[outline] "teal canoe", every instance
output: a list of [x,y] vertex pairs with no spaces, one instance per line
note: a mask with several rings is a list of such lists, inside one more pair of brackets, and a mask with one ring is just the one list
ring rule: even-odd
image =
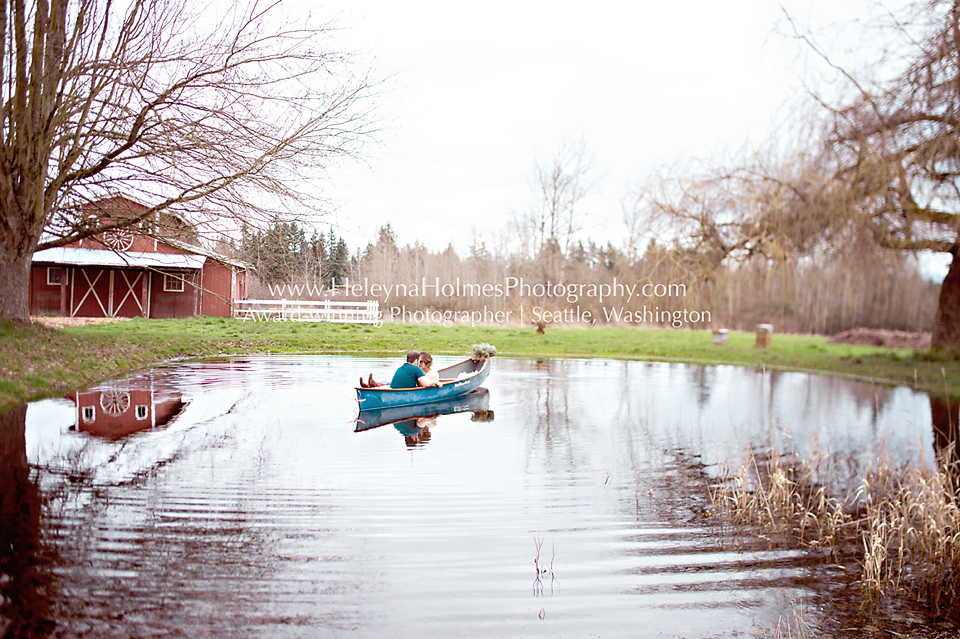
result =
[[490,357],[479,360],[468,359],[438,371],[442,386],[434,387],[403,389],[379,388],[356,388],[357,398],[361,412],[403,406],[427,404],[459,397],[481,386],[490,373]]
[[464,412],[473,412],[477,417],[476,421],[488,422],[493,420],[493,412],[489,410],[489,391],[485,388],[478,388],[459,397],[428,403],[360,411],[355,420],[355,432],[367,431],[381,426],[395,424],[424,417],[432,417]]

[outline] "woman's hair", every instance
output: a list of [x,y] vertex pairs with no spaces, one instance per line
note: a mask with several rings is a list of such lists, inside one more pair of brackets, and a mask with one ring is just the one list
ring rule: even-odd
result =
[[433,360],[432,356],[426,352],[420,352],[420,358],[426,370],[424,372],[432,368]]

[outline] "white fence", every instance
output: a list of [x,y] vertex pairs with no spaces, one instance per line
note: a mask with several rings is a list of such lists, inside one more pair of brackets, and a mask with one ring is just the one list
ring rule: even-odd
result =
[[243,320],[264,321],[300,321],[369,324],[381,325],[381,320],[378,301],[357,302],[277,300],[243,300],[235,302],[234,316]]

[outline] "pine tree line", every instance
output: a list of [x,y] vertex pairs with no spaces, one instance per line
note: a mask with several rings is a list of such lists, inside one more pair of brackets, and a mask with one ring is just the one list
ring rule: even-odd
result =
[[241,244],[236,252],[236,256],[254,267],[256,280],[265,285],[300,284],[316,287],[330,287],[334,281],[343,281],[355,266],[355,260],[351,258],[346,242],[342,237],[337,237],[332,226],[327,234],[314,230],[308,239],[306,229],[297,223],[274,220],[265,230],[259,231],[245,227],[242,232]]

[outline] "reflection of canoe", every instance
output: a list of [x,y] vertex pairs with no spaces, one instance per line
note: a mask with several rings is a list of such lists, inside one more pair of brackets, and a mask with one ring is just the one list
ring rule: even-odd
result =
[[[442,386],[436,387],[405,389],[375,388],[356,388],[357,397],[361,411],[400,406],[419,405],[428,404],[461,396],[479,387],[487,377],[490,369],[489,358],[478,360],[469,359],[438,371]],[[457,377],[462,373],[467,376],[457,381]]]
[[356,419],[355,431],[358,432],[386,425],[424,417],[471,411],[487,411],[489,404],[489,391],[484,388],[478,388],[462,396],[445,400],[424,404],[391,407],[373,410],[360,411]]

